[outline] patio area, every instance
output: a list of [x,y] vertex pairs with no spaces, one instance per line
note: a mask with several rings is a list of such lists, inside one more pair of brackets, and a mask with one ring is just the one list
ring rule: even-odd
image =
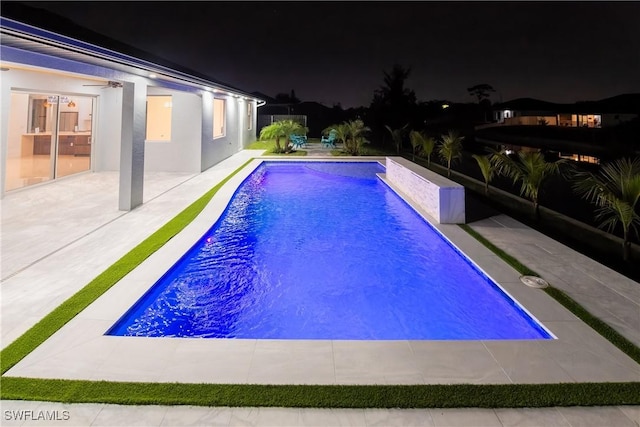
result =
[[[144,340],[101,336],[105,329],[192,243],[221,211],[244,175],[239,174],[221,190],[195,222],[5,375],[12,376],[97,379],[125,381],[159,381],[284,384],[337,384],[542,383],[588,381],[640,381],[640,367],[542,292],[522,286],[516,273],[455,225],[437,227],[541,321],[559,338],[550,342],[402,342],[384,343],[352,342],[216,342],[161,340],[150,345]],[[167,174],[145,177],[145,204],[131,212],[119,212],[111,188],[118,180],[108,174],[87,174],[7,196],[3,201],[2,224],[2,344],[3,348],[167,221],[249,159],[263,152],[244,150],[200,175]],[[589,422],[603,421],[592,425],[637,425],[640,415],[638,407],[564,408],[509,410],[335,410],[223,408],[119,407],[115,405],[63,405],[29,402],[3,402],[3,409],[70,408],[78,416],[86,414],[87,425],[131,425],[132,419],[145,420],[144,425],[188,425],[208,420],[219,425],[387,425],[393,423],[427,425],[480,425],[518,425],[524,420],[538,419],[533,425],[585,425]],[[474,229],[521,260],[638,345],[640,341],[640,294],[637,284],[503,215],[470,224]],[[149,365],[148,353],[162,355]],[[330,153],[318,149],[314,157],[319,158]],[[207,364],[214,354],[219,364]]]

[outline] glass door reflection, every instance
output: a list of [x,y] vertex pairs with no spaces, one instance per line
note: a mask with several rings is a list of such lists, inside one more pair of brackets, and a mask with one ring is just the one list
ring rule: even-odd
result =
[[90,170],[91,166],[92,117],[93,111],[93,98],[78,96],[61,96],[59,104],[58,143],[56,165],[56,178]]
[[57,96],[52,96],[41,94],[12,93],[9,119],[8,146],[5,173],[5,190],[11,190],[51,180],[54,176],[53,158],[51,154],[54,150],[57,120]]
[[22,92],[11,92],[11,104],[10,108],[5,169],[5,192],[48,181],[56,178],[90,170],[92,150],[92,121],[95,97],[86,96],[69,96]]

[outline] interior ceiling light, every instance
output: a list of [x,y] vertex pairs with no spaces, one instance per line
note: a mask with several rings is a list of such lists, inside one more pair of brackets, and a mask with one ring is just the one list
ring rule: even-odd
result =
[[149,77],[154,79],[157,78],[157,75],[153,73],[152,72],[149,76]]
[[48,96],[43,104],[44,107],[47,108],[51,107],[58,103],[58,97],[56,96]]
[[70,100],[70,101],[67,105],[67,106],[72,108],[76,106],[75,102],[72,101],[74,100]]

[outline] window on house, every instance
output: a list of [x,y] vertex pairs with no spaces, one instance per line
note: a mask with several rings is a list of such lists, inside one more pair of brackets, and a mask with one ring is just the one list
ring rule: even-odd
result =
[[225,130],[226,109],[225,100],[215,98],[213,105],[213,139],[225,136],[226,128]]
[[171,137],[172,96],[147,96],[146,135],[146,141],[170,141]]
[[251,130],[252,128],[252,106],[251,102],[247,102],[247,130]]

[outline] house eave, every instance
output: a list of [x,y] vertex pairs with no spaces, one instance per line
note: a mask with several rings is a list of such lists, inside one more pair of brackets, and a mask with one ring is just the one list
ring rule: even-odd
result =
[[254,95],[215,81],[202,78],[149,61],[79,40],[4,17],[0,17],[0,31],[2,45],[90,64],[105,67],[148,78],[153,74],[155,80],[165,80],[169,82],[182,84],[205,91],[222,93],[239,98],[260,102],[266,102]]

